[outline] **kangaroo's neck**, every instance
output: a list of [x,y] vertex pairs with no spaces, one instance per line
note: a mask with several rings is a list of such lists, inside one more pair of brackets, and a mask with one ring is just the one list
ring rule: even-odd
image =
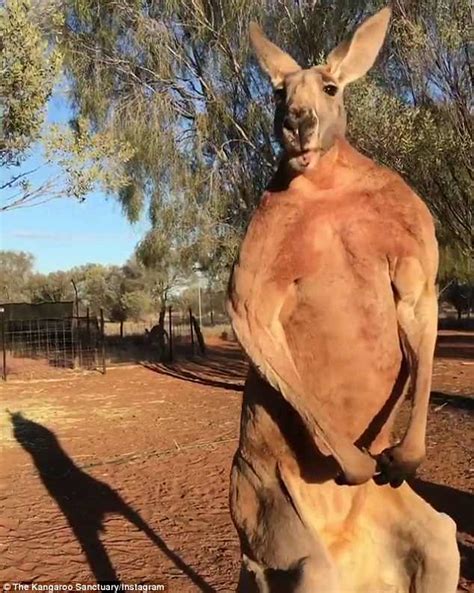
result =
[[283,155],[277,170],[267,188],[271,192],[279,192],[292,188],[307,187],[310,183],[315,189],[322,190],[336,188],[349,183],[369,169],[374,167],[374,163],[351,146],[345,138],[339,137],[335,142],[321,157],[317,165],[312,170],[296,171],[289,166],[287,158]]

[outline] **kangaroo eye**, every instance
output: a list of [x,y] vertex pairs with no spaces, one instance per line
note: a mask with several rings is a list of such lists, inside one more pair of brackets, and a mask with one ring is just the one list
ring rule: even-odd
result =
[[330,96],[335,96],[338,90],[338,87],[332,84],[328,84],[323,87],[323,91]]

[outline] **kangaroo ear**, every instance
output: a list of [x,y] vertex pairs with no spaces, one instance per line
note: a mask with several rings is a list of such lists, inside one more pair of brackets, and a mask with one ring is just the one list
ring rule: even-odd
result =
[[332,75],[343,85],[350,83],[365,75],[373,65],[384,41],[388,26],[391,14],[390,8],[386,7],[362,23],[358,28],[350,41],[346,41],[337,46],[329,55],[327,60],[327,64]]
[[274,88],[281,88],[286,75],[300,70],[301,69],[294,59],[275,45],[267,38],[257,23],[251,21],[250,26],[250,40],[258,60],[261,67],[268,75]]

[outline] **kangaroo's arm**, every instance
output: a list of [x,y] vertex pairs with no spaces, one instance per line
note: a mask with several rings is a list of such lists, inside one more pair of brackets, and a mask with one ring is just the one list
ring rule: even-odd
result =
[[[286,301],[294,290],[293,284],[283,287],[271,282],[266,282],[260,289],[252,291],[247,288],[255,280],[248,277],[247,271],[236,264],[231,277],[227,307],[233,329],[241,345],[255,367],[274,388],[278,390],[299,415],[314,439],[317,446],[324,454],[331,454],[341,467],[348,484],[364,483],[374,475],[376,463],[374,459],[360,450],[346,437],[337,432],[326,417],[321,413],[315,413],[309,403],[310,394],[306,393],[301,379],[289,349],[283,325],[280,320],[280,313]],[[242,285],[248,285],[246,289],[241,290]],[[245,298],[240,296],[245,293]]]
[[[411,382],[412,408],[406,432],[399,444],[383,452],[379,460],[379,468],[382,474],[379,483],[390,482],[392,486],[397,486],[414,473],[425,457],[426,447],[426,432],[434,354],[437,332],[438,307],[434,275],[426,272],[418,258],[414,257],[398,258],[393,266],[392,283],[396,296],[396,308],[400,337],[409,366]],[[432,259],[437,260],[436,246],[434,245]]]

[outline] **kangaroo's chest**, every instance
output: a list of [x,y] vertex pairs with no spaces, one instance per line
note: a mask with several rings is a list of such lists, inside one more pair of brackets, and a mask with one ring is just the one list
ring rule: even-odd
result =
[[239,258],[239,266],[255,276],[284,283],[311,276],[319,272],[323,275],[339,274],[362,265],[367,273],[370,262],[383,256],[389,247],[386,238],[382,240],[382,222],[377,212],[368,203],[354,198],[353,204],[346,200],[328,201],[312,201],[284,198],[270,197],[263,200],[252,220],[243,242]]

